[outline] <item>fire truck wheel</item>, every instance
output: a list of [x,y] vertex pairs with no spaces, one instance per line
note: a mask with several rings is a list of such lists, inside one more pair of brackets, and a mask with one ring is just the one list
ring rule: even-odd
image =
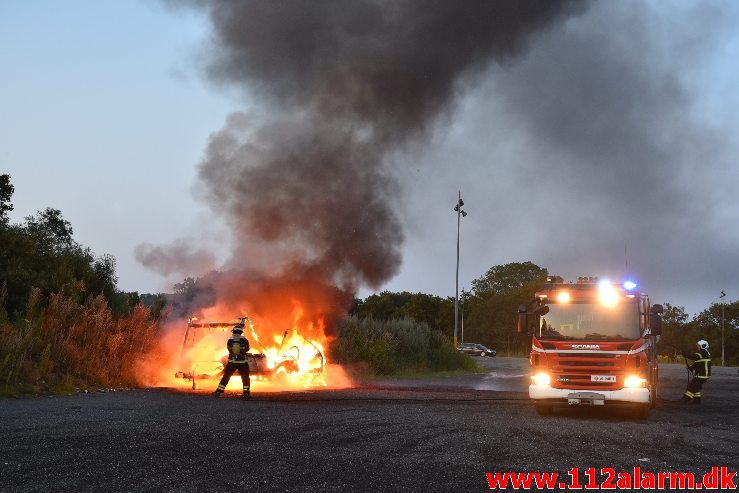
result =
[[552,413],[552,406],[550,405],[537,404],[535,407],[537,414],[543,416],[550,416]]

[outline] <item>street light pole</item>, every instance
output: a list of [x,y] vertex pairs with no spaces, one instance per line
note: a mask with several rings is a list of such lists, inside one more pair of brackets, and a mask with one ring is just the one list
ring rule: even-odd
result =
[[[724,359],[724,334],[725,314],[724,309],[725,305],[723,301],[721,303],[721,356],[722,366],[726,365],[725,364]],[[720,300],[726,296],[725,292],[722,289],[720,297]]]
[[458,344],[458,324],[459,320],[458,311],[458,298],[459,290],[458,285],[459,269],[460,229],[461,217],[468,215],[461,207],[465,204],[461,198],[461,190],[458,193],[458,200],[454,208],[457,213],[457,238],[456,261],[455,295],[455,316],[454,341],[454,347],[457,348]]
[[465,291],[463,286],[462,291],[461,314],[461,331],[460,342],[464,343],[464,301]]

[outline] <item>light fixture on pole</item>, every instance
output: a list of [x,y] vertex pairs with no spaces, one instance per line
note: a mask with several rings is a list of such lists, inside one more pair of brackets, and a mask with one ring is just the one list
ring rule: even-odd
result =
[[[724,309],[725,304],[722,300],[721,305],[721,363],[723,367],[725,363],[724,358],[724,326],[725,322]],[[719,298],[722,299],[726,296],[725,292],[722,290]]]
[[465,217],[467,214],[461,207],[465,205],[461,197],[461,190],[458,193],[458,200],[454,208],[457,213],[457,239],[456,262],[455,296],[455,316],[454,339],[454,347],[457,348],[458,344],[458,324],[459,320],[458,311],[458,299],[459,289],[458,285],[459,269],[460,231],[460,227],[461,217]]

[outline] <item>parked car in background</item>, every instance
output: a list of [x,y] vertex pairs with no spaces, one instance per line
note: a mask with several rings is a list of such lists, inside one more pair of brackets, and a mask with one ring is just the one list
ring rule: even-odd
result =
[[473,343],[459,343],[457,349],[458,351],[475,356],[486,357],[493,357],[496,355],[496,351],[488,348],[481,344]]

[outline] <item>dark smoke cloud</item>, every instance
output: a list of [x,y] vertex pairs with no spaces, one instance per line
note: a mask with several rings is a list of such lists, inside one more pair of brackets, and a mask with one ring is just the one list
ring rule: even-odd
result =
[[353,290],[360,286],[378,287],[399,271],[403,233],[397,212],[397,183],[386,157],[425,137],[437,118],[450,112],[466,82],[493,63],[508,64],[524,51],[535,33],[582,10],[582,2],[572,1],[368,1],[327,1],[309,2],[302,1],[181,2],[208,10],[215,36],[208,73],[214,81],[237,86],[257,102],[255,110],[231,115],[224,128],[212,136],[199,173],[206,186],[205,200],[229,222],[238,243],[227,266],[232,269],[255,269],[280,275],[295,271]]
[[[721,247],[721,228],[711,221],[720,188],[712,179],[712,173],[725,167],[726,135],[723,129],[708,125],[696,106],[700,96],[693,76],[702,59],[721,37],[721,10],[703,2],[681,13],[674,11],[670,25],[662,12],[643,8],[636,13],[618,5],[600,5],[582,22],[574,21],[570,29],[537,47],[525,62],[496,78],[495,85],[526,129],[540,155],[548,155],[546,175],[550,190],[558,197],[564,197],[570,203],[548,218],[557,226],[565,251],[581,251],[577,262],[602,260],[610,254],[609,266],[624,265],[624,244],[629,244],[632,271],[648,280],[654,290],[670,290],[669,285],[684,285],[689,292],[696,286],[686,286],[686,279],[711,279],[714,284],[728,271],[738,272],[737,256],[716,263]],[[591,209],[580,221],[570,221],[574,207]],[[558,255],[570,270],[575,264],[562,252]],[[629,35],[613,36],[613,30]]]
[[[737,210],[739,194],[732,193],[728,178],[735,175],[731,152],[736,132],[720,112],[706,113],[705,104],[713,69],[705,64],[719,51],[728,28],[737,24],[724,2],[685,2],[669,6],[637,2],[602,2],[592,5],[586,15],[570,19],[562,29],[545,31],[522,59],[505,71],[491,70],[482,89],[469,105],[480,108],[466,135],[456,145],[474,147],[481,134],[496,135],[497,143],[476,156],[479,163],[496,163],[495,182],[481,180],[487,169],[466,169],[466,175],[476,178],[466,188],[472,214],[496,200],[479,231],[468,234],[468,245],[479,237],[480,242],[465,258],[481,259],[492,250],[499,254],[492,262],[530,259],[572,279],[579,275],[636,275],[657,298],[702,309],[695,296],[707,302],[726,286],[736,286],[739,263],[737,239],[726,230],[732,226],[719,219],[726,210]],[[511,153],[514,165],[503,166]],[[625,244],[628,248],[629,266],[626,270]],[[487,266],[477,264],[475,276]]]

